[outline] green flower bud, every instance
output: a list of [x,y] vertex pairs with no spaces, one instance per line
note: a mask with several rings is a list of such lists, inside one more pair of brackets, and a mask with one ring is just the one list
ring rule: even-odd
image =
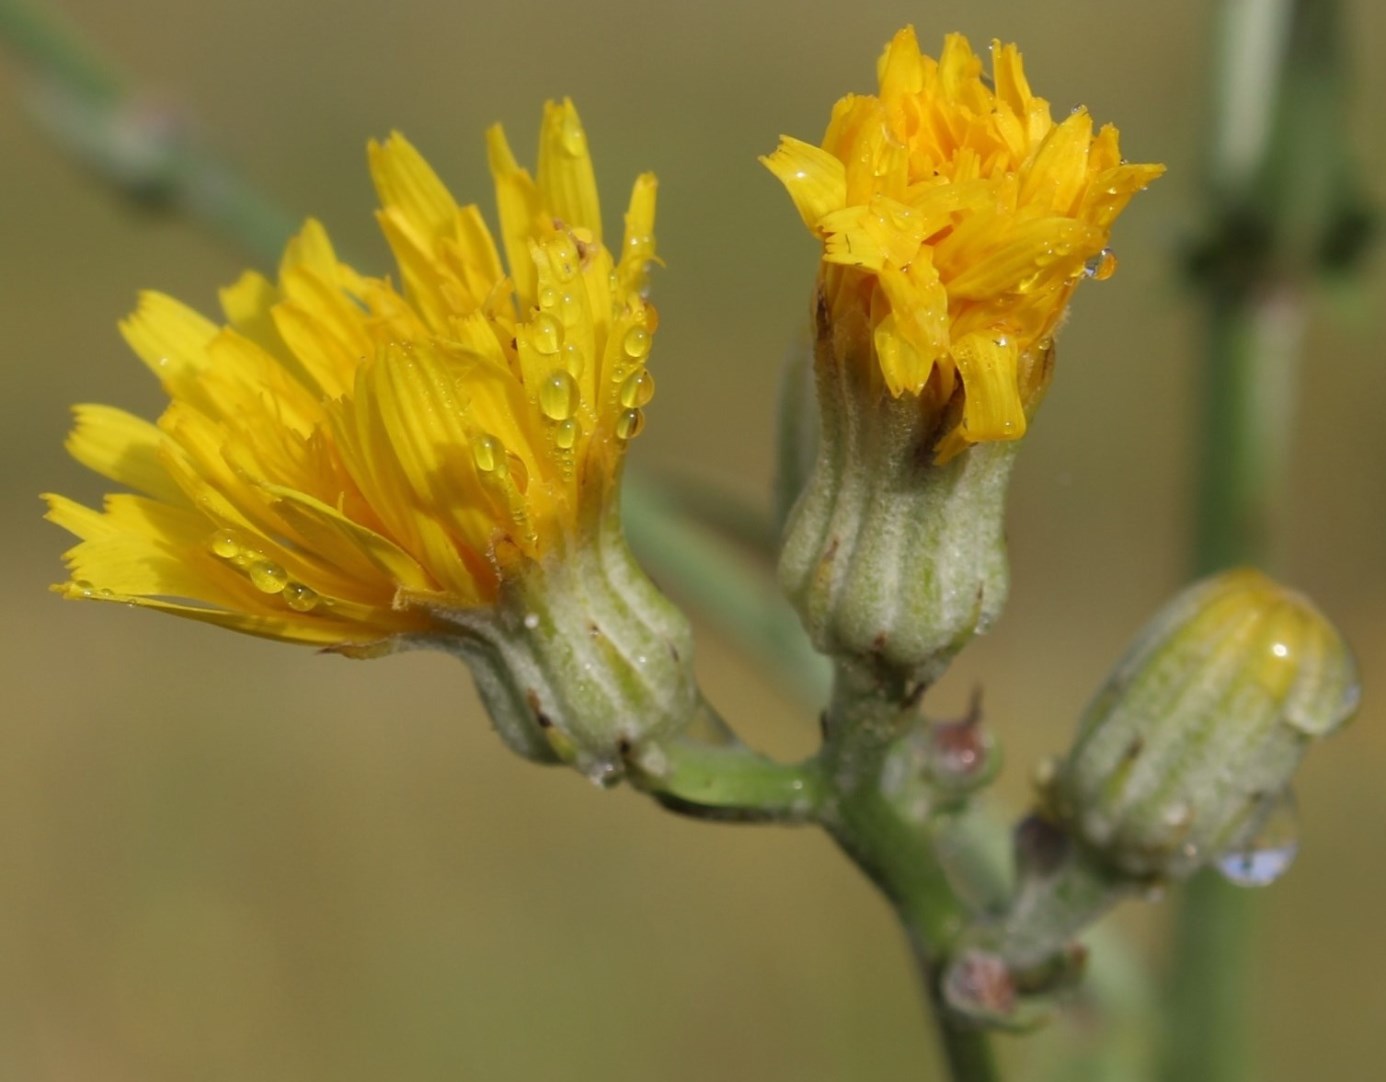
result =
[[1230,861],[1256,882],[1246,854],[1288,799],[1288,784],[1309,744],[1346,723],[1359,703],[1357,667],[1339,633],[1309,601],[1251,569],[1219,573],[1185,590],[1150,622],[1087,710],[1073,748],[1048,787],[1050,810],[1088,847],[1119,871],[1134,877],[1184,877],[1205,864]]
[[[940,458],[939,437],[953,422],[948,407],[924,395],[890,393],[871,355],[871,334],[840,315],[834,320],[820,307],[815,362],[820,420],[818,457],[787,523],[780,563],[780,580],[818,650],[834,658],[853,660],[921,682],[932,682],[973,635],[985,632],[1002,610],[1009,584],[1003,529],[1004,505],[1016,444],[1003,442],[977,443]],[[1049,354],[1034,363],[1047,368]]]
[[501,736],[512,749],[532,760],[571,763],[599,785],[613,784],[622,777],[627,759],[644,745],[681,729],[696,715],[700,701],[693,675],[691,631],[682,613],[660,594],[637,565],[614,521],[506,582],[496,606],[446,614],[463,632],[425,643],[457,654],[469,663],[479,693]]

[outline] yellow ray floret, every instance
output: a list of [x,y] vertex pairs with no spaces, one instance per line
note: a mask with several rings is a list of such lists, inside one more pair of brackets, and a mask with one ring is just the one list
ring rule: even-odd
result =
[[1094,133],[1090,115],[1081,107],[1056,124],[1046,101],[1031,94],[1016,46],[993,43],[991,80],[963,36],[949,35],[938,60],[921,55],[913,28],[905,28],[888,45],[878,64],[879,95],[849,95],[837,103],[820,147],[787,136],[764,162],[784,184],[802,218],[824,245],[819,286],[833,318],[866,315],[871,332],[870,352],[890,395],[920,395],[922,408],[951,411],[937,453],[943,459],[975,442],[1019,438],[1048,369],[1028,358],[1057,328],[1074,285],[1085,277],[1105,278],[1116,268],[1107,246],[1111,225],[1131,197],[1163,172],[1163,166],[1122,162],[1116,129],[1109,125]]
[[161,294],[147,293],[120,329],[130,346],[160,380],[171,402],[156,425],[106,405],[79,405],[68,449],[81,463],[134,492],[109,496],[101,512],[49,495],[49,518],[82,539],[66,556],[72,579],[56,588],[67,596],[121,600],[277,639],[359,651],[402,634],[436,632],[450,613],[493,603],[509,576],[527,573],[592,529],[613,508],[625,444],[640,431],[654,382],[644,367],[658,318],[643,294],[654,248],[655,179],[644,174],[634,183],[619,262],[603,245],[593,167],[578,114],[568,101],[545,108],[536,178],[518,165],[499,126],[487,133],[506,263],[476,206],[459,206],[419,153],[399,134],[368,148],[379,203],[378,221],[398,263],[400,284],[359,274],[339,260],[323,227],[311,220],[287,247],[275,283],[251,271],[222,293],[223,326]]

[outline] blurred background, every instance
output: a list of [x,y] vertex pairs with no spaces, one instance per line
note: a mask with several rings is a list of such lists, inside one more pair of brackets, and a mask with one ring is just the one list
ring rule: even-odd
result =
[[[460,664],[431,654],[360,664],[115,607],[64,604],[47,592],[70,538],[40,520],[42,489],[97,502],[105,485],[62,452],[71,402],[110,402],[155,417],[162,395],[115,333],[139,288],[158,287],[206,311],[251,257],[195,224],[139,211],[63,156],[26,120],[27,74],[0,49],[0,322],[7,342],[0,410],[0,496],[4,502],[0,739],[0,1078],[47,1082],[633,1079],[884,1080],[930,1078],[933,1056],[900,932],[875,891],[815,832],[682,822],[629,791],[598,792],[572,772],[539,769],[510,756],[491,732]],[[912,21],[931,52],[947,30],[1020,42],[1032,84],[1061,114],[1078,102],[1119,125],[1128,158],[1168,162],[1169,175],[1134,202],[1114,233],[1121,271],[1078,292],[1054,387],[1022,454],[1012,496],[1013,595],[1005,621],[962,657],[931,700],[935,713],[961,712],[976,683],[1008,753],[998,795],[1019,809],[1035,759],[1062,748],[1087,697],[1144,617],[1183,581],[1188,561],[1200,318],[1178,266],[1199,218],[1213,8],[1206,0],[898,3],[514,3],[65,0],[52,5],[150,93],[151,108],[180,110],[253,183],[296,214],[322,217],[342,249],[383,270],[363,143],[398,127],[420,146],[459,198],[492,208],[481,131],[501,119],[528,163],[544,98],[571,94],[587,124],[611,230],[637,170],[660,174],[658,394],[632,459],[646,477],[689,476],[760,504],[768,494],[776,372],[805,319],[816,251],[775,180],[754,160],[787,131],[815,141],[840,93],[874,88],[874,58],[895,28]],[[1368,1077],[1385,1057],[1386,735],[1377,676],[1386,666],[1386,390],[1381,321],[1386,285],[1379,257],[1351,292],[1316,304],[1300,385],[1286,576],[1313,596],[1357,644],[1367,686],[1359,723],[1311,755],[1299,786],[1303,848],[1292,874],[1263,894],[1254,1019],[1266,1082]],[[752,744],[786,757],[815,746],[814,717],[704,623],[698,658],[709,694]],[[1386,6],[1350,3],[1359,161],[1379,202],[1385,158]],[[1150,903],[1116,918],[1159,968],[1168,906]],[[1053,1042],[1006,1046],[1016,1065]]]

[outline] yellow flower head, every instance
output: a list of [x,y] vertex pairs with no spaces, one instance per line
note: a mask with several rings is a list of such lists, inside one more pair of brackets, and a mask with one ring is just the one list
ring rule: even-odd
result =
[[820,288],[827,315],[838,327],[860,327],[890,395],[914,394],[945,423],[935,454],[941,461],[976,442],[1019,439],[1047,381],[1049,345],[1075,284],[1085,277],[1107,278],[1116,266],[1106,247],[1112,223],[1134,193],[1164,172],[1161,165],[1126,165],[1119,154],[1117,129],[1109,125],[1096,132],[1082,107],[1055,124],[1046,101],[1031,94],[1016,46],[993,43],[993,76],[988,80],[964,36],[948,35],[939,60],[921,55],[912,27],[897,33],[878,62],[879,96],[849,95],[836,104],[821,148],[786,136],[765,163],[784,184],[806,224],[824,243]]
[[397,634],[437,632],[448,613],[488,606],[506,583],[590,533],[613,510],[624,446],[638,431],[654,385],[645,367],[657,316],[642,294],[654,249],[655,179],[644,174],[634,183],[619,260],[603,246],[598,198],[585,134],[571,101],[546,106],[535,178],[518,166],[499,126],[487,132],[506,265],[476,205],[459,206],[418,152],[399,134],[368,149],[380,205],[377,218],[398,262],[400,282],[362,276],[338,259],[322,226],[311,220],[287,248],[275,284],[252,271],[221,294],[227,325],[216,324],[165,295],[148,293],[121,328],[128,343],[161,381],[171,400],[157,426],[110,406],[79,405],[68,449],[80,462],[135,492],[108,496],[101,512],[49,495],[49,518],[82,539],[66,556],[72,580],[56,588],[67,596],[122,600],[268,637],[358,651]]

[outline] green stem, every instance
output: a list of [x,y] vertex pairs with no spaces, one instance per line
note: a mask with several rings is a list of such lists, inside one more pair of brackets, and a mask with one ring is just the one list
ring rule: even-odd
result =
[[917,705],[920,690],[907,683],[842,662],[836,671],[832,698],[824,719],[823,769],[832,792],[823,808],[822,822],[842,848],[894,906],[911,942],[940,1036],[940,1044],[952,1082],[993,1082],[999,1077],[986,1033],[960,1022],[940,1003],[940,978],[952,948],[969,916],[939,860],[927,818],[921,819],[891,801],[881,786],[882,768],[893,743],[918,722]]
[[[1209,302],[1194,564],[1199,574],[1242,563],[1273,565],[1278,556],[1294,415],[1297,363],[1310,286],[1318,276],[1345,269],[1360,250],[1365,216],[1352,187],[1345,120],[1346,65],[1340,6],[1332,0],[1228,0],[1224,7],[1219,46],[1215,120],[1209,164],[1213,224],[1197,266]],[[1166,1082],[1245,1082],[1254,1076],[1248,1020],[1256,921],[1254,897],[1204,872],[1187,887],[1176,921],[1160,1077]]]
[[713,745],[682,737],[669,740],[647,749],[631,767],[631,780],[671,810],[704,819],[744,822],[804,823],[816,821],[825,798],[824,779],[816,759],[802,764],[785,764],[767,758],[736,742]]

